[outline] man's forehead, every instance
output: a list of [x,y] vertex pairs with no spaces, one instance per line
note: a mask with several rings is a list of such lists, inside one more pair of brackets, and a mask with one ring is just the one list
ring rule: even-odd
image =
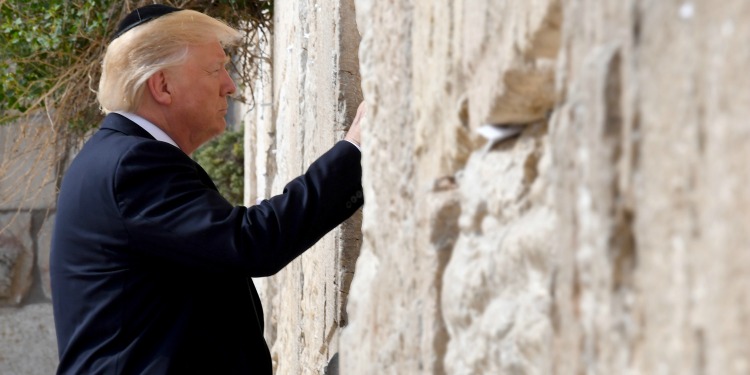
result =
[[188,45],[187,58],[186,63],[201,69],[214,69],[227,64],[231,61],[231,57],[226,52],[224,48],[217,42],[216,44],[212,43]]

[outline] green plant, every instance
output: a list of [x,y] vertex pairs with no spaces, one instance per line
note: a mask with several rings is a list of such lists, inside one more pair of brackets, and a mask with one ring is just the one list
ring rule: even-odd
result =
[[204,145],[194,152],[193,157],[206,171],[212,179],[223,196],[231,203],[238,205],[243,204],[243,172],[244,168],[243,135],[243,131],[231,131],[227,130],[223,134]]
[[100,55],[108,25],[107,16],[111,13],[113,1],[106,0],[84,1],[47,0],[43,1],[0,1],[0,61],[0,123],[5,123],[22,115],[45,108],[51,113],[58,108],[67,113],[57,113],[57,117],[66,120],[90,118],[97,109],[89,84],[89,78],[97,68],[90,57]]
[[[101,59],[118,21],[134,8],[154,2],[150,0],[26,0],[22,1],[0,0],[0,124],[8,123],[21,117],[45,111],[55,129],[65,133],[72,128],[77,135],[97,126],[101,117],[96,98]],[[269,0],[176,0],[160,2],[178,7],[197,10],[218,18],[245,32],[248,36],[234,52],[235,60],[244,68],[236,69],[235,76],[240,86],[247,86],[254,80],[256,60],[269,58],[256,47],[271,29],[273,2]]]
[[[81,137],[100,123],[102,116],[96,98],[102,57],[119,20],[135,8],[155,2],[154,0],[0,0],[0,126],[42,113],[54,130],[54,137],[44,147],[54,147],[58,176],[66,164],[67,150],[79,143]],[[273,0],[164,0],[158,2],[182,8],[196,10],[223,20],[246,35],[239,46],[229,52],[233,57],[233,75],[238,86],[251,88],[257,74],[258,60],[269,60],[269,54],[258,46],[267,45],[273,17]],[[242,149],[240,141],[230,149],[223,164],[203,161],[222,192],[232,202],[239,203],[242,199]],[[224,147],[230,139],[237,139],[236,135],[229,133],[207,149]],[[204,151],[209,155],[214,151]]]

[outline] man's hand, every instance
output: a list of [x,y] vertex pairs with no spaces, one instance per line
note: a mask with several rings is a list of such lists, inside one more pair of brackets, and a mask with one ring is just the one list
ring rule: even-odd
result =
[[365,103],[366,102],[362,101],[359,106],[355,117],[344,139],[353,143],[359,147],[361,144],[360,125],[360,121],[364,118],[366,110],[365,109]]

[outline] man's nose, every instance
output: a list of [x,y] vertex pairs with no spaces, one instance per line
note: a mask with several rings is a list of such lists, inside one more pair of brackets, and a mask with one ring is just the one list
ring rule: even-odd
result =
[[236,86],[231,77],[226,69],[224,69],[224,79],[222,83],[222,94],[225,96],[229,96],[233,95],[236,91]]

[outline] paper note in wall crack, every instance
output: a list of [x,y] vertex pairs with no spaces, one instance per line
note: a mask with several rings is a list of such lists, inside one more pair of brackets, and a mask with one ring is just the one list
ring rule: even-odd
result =
[[485,138],[488,142],[484,151],[486,152],[493,148],[499,142],[517,135],[522,131],[524,127],[523,125],[504,124],[485,124],[477,129],[478,134]]

